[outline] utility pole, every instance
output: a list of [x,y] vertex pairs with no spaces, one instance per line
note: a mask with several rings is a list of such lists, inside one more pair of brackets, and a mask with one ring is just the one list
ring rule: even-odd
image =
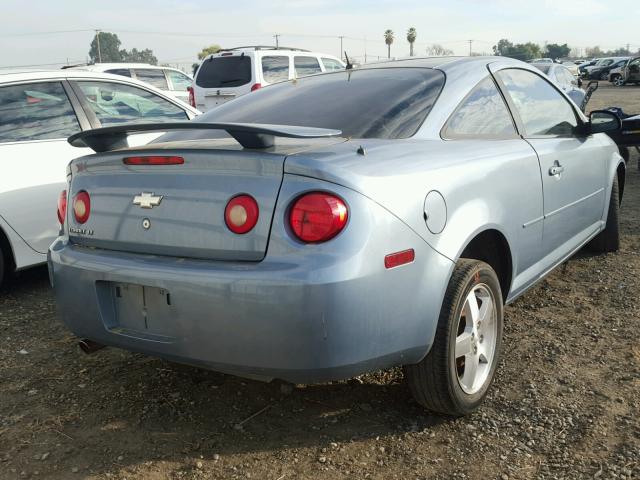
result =
[[344,36],[340,36],[338,37],[340,40],[340,58],[342,59],[344,54],[343,45],[343,40]]
[[280,48],[279,47],[279,39],[280,35],[279,34],[275,34],[274,36],[276,44],[276,49]]
[[364,62],[366,65],[367,61],[367,40],[365,36],[364,41]]
[[469,39],[471,40],[468,40],[469,46],[469,56],[472,56],[472,47],[473,39]]
[[628,42],[626,45],[626,50],[627,54],[630,54],[630,45]]
[[98,55],[98,63],[102,63],[101,54],[100,42],[100,38],[99,33],[100,35],[100,30],[98,29],[96,29],[96,36]]

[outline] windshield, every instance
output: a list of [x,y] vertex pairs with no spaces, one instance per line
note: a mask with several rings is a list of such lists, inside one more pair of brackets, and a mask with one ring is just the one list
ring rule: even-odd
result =
[[[441,71],[423,68],[376,68],[323,74],[273,85],[241,97],[214,109],[199,117],[197,122],[227,122],[290,125],[340,129],[345,137],[394,139],[410,137],[414,135],[431,110],[444,84],[445,78]],[[163,141],[178,139],[211,137],[211,132],[201,133],[199,137],[192,132],[178,132],[163,136]]]

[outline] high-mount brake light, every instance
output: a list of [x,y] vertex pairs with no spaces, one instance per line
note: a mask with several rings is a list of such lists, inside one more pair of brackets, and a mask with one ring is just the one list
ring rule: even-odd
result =
[[348,220],[348,209],[344,201],[338,197],[329,193],[321,192],[311,192],[303,195],[295,200],[290,210],[289,219],[290,227],[297,238],[306,243],[319,243],[328,241],[340,233],[346,225]]
[[74,217],[77,223],[82,224],[86,223],[89,218],[91,209],[91,203],[89,193],[83,190],[76,194],[73,203],[73,207]]
[[255,199],[249,195],[243,194],[231,199],[226,206],[224,215],[227,227],[234,233],[239,234],[243,234],[247,233],[254,228],[257,223],[259,216],[259,208]]
[[58,199],[57,206],[57,217],[60,225],[64,225],[66,216],[67,204],[67,191],[63,190],[60,194]]
[[193,86],[189,86],[188,88],[187,86],[188,95],[188,99],[189,103],[192,107],[196,108],[195,93]]
[[251,92],[255,91],[263,87],[261,83],[257,83],[251,86]]
[[126,165],[180,165],[184,164],[184,158],[179,156],[141,156],[125,157],[122,162]]

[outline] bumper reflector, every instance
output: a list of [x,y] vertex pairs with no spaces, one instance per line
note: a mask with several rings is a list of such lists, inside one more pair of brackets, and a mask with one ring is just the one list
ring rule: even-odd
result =
[[415,253],[413,249],[406,250],[386,255],[384,260],[385,268],[389,269],[413,262],[415,258]]

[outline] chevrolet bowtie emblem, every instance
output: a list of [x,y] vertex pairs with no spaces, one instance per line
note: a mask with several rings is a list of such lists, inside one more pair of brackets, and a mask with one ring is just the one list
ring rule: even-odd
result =
[[139,195],[136,195],[133,200],[133,204],[145,209],[150,209],[161,204],[163,197],[162,195],[154,196],[154,193],[148,193],[144,192]]

